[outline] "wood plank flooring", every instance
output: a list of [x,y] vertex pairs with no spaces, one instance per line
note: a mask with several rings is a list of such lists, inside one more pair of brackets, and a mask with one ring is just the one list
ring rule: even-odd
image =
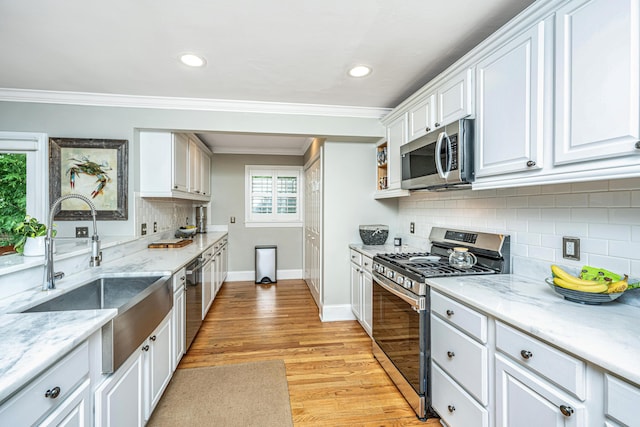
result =
[[411,408],[372,355],[370,338],[357,321],[320,322],[318,310],[305,283],[300,280],[283,280],[274,285],[256,285],[252,282],[226,282],[216,297],[200,331],[187,354],[183,358],[178,369],[278,359],[285,360],[294,426],[440,426],[438,420],[420,422]]

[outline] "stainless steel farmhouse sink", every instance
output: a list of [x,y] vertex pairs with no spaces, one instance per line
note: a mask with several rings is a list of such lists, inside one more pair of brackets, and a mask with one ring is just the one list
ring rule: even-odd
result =
[[135,351],[172,309],[173,299],[170,276],[107,276],[92,280],[87,283],[38,305],[22,311],[22,313],[79,310],[116,309],[118,315],[102,327],[102,373],[113,373]]

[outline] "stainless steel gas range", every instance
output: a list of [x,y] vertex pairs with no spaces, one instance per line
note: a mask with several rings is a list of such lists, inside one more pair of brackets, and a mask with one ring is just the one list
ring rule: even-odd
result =
[[[505,273],[510,272],[510,237],[506,235],[433,227],[430,234],[431,250],[427,253],[389,253],[376,255],[373,259],[373,354],[413,408],[421,421],[436,415],[431,408],[430,359],[430,309],[427,279],[437,277]],[[474,265],[464,268],[449,265],[449,257],[454,248],[459,248],[474,255],[477,261]]]

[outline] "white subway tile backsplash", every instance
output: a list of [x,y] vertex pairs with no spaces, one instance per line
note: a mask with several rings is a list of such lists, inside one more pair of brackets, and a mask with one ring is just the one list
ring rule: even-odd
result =
[[[537,261],[544,265],[553,262],[578,268],[587,264],[622,272],[628,272],[632,269],[631,275],[640,276],[640,177],[630,179],[592,183],[561,184],[480,191],[461,191],[442,193],[417,193],[399,200],[400,214],[400,230],[407,229],[406,240],[428,249],[427,236],[433,226],[438,226],[504,233],[512,235],[511,254],[523,260]],[[562,258],[562,235],[581,238],[581,261],[570,261]],[[417,235],[408,235],[408,228],[411,221],[416,223]]]
[[589,224],[588,236],[592,238],[614,240],[619,240],[626,241],[630,240],[631,236],[631,228],[629,225],[615,224]]
[[631,207],[631,196],[630,192],[626,191],[611,191],[609,192],[597,192],[589,194],[589,207],[603,207],[607,208],[614,207]]

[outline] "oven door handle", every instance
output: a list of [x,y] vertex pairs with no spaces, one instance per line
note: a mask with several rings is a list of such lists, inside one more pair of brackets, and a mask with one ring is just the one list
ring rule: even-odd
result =
[[415,311],[425,310],[425,305],[424,298],[415,298],[411,297],[400,291],[388,285],[374,276],[374,281],[383,288],[387,291],[391,293],[404,301],[410,304]]

